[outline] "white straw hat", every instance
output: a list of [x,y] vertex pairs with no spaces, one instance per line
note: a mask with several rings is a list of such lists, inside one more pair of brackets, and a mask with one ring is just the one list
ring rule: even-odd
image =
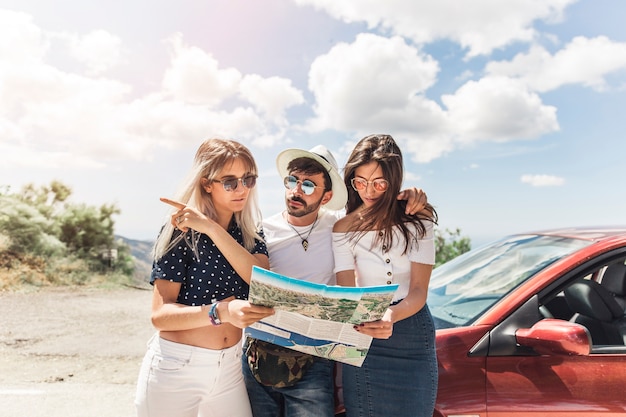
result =
[[308,151],[300,149],[288,149],[281,152],[276,159],[276,163],[278,171],[281,177],[289,176],[288,165],[292,160],[303,157],[309,158],[314,160],[321,164],[328,172],[330,176],[332,184],[332,190],[333,194],[331,199],[325,205],[328,209],[335,210],[340,210],[345,208],[347,201],[347,191],[343,179],[339,173],[337,163],[331,152],[324,145],[318,145]]

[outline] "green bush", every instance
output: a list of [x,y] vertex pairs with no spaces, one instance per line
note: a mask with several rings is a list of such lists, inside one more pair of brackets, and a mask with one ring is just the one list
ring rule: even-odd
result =
[[462,237],[460,229],[458,228],[452,232],[448,229],[441,231],[437,229],[435,231],[436,259],[435,267],[439,266],[452,259],[470,250],[471,248],[471,240],[467,237]]
[[63,254],[65,250],[65,245],[58,239],[58,229],[57,225],[53,219],[47,218],[35,207],[24,202],[14,196],[10,196],[0,195],[0,230],[9,240],[8,249],[22,253],[28,253],[39,256],[55,256]]
[[119,209],[113,205],[91,206],[84,204],[74,204],[67,202],[72,189],[57,181],[53,181],[49,186],[36,187],[31,184],[24,186],[20,193],[11,193],[9,187],[0,187],[4,191],[0,192],[0,255],[5,260],[0,266],[8,271],[1,277],[3,281],[33,285],[58,284],[64,285],[75,284],[82,285],[96,281],[121,283],[125,280],[130,283],[134,270],[133,258],[129,247],[121,240],[116,240],[114,234],[114,216],[120,213]]

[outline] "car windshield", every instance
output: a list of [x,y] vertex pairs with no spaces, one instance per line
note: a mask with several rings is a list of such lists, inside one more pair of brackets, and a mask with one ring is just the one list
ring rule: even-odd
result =
[[546,267],[564,256],[592,243],[591,241],[543,235],[514,235],[468,252],[434,269],[429,284],[428,304],[438,329],[464,326],[469,325],[478,317],[516,287]]

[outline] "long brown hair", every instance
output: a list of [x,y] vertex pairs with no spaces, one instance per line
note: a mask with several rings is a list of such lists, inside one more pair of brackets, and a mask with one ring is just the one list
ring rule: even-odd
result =
[[[358,142],[348,159],[344,169],[344,181],[348,190],[348,201],[345,209],[348,214],[360,208],[364,202],[350,184],[355,175],[355,171],[358,167],[374,161],[382,168],[383,177],[388,183],[388,188],[373,206],[367,209],[363,209],[360,217],[351,224],[349,230],[357,233],[353,237],[358,240],[368,231],[377,230],[382,231],[373,242],[377,245],[382,244],[388,251],[393,243],[393,229],[397,226],[400,230],[405,242],[404,254],[408,251],[411,241],[422,238],[427,231],[423,221],[427,220],[437,224],[437,214],[433,206],[428,204],[423,211],[415,215],[405,215],[406,201],[397,201],[397,195],[401,189],[403,178],[403,157],[400,149],[393,138],[389,135],[381,134],[374,134],[365,137]],[[414,225],[419,236],[414,236],[406,223]]]

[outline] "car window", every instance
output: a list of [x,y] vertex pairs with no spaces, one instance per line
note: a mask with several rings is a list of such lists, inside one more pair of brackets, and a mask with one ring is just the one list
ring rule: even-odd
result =
[[447,328],[469,325],[477,317],[522,283],[557,260],[592,243],[591,241],[551,236],[533,235],[515,235],[470,251],[435,269],[432,275],[429,288],[428,303],[438,328]]
[[[595,353],[610,353],[614,351],[609,347],[623,347],[626,343],[626,267],[622,259],[598,266],[593,270],[576,279],[570,280],[567,288],[550,302],[545,304],[551,314],[556,317],[580,324],[587,328]],[[570,310],[571,316],[560,316],[555,313],[554,301],[563,296]]]

